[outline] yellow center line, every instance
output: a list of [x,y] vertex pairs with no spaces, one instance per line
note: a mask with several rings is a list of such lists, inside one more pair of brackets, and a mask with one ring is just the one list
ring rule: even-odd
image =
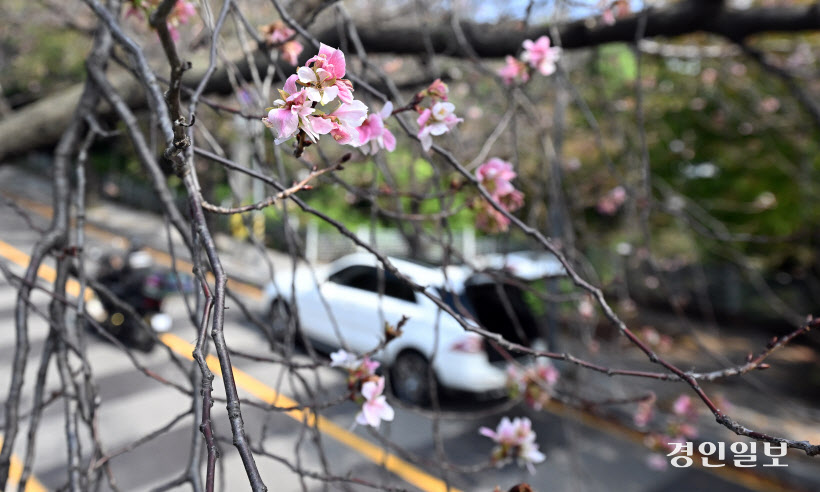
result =
[[[30,257],[21,251],[6,243],[0,240],[0,256],[5,257],[13,263],[25,268],[29,266]],[[56,278],[56,270],[52,267],[42,263],[37,273],[37,275],[42,279],[53,284]],[[75,298],[79,297],[80,287],[80,283],[73,279],[68,279],[66,286],[66,293],[71,297]],[[86,301],[92,297],[93,291],[87,286],[84,297]]]
[[[13,486],[18,486],[23,472],[23,463],[14,454],[11,457],[8,481],[8,485]],[[28,478],[24,492],[47,492],[47,488],[42,485],[33,475]],[[3,437],[0,435],[0,446],[2,446],[3,441]]]
[[[359,453],[371,461],[394,473],[409,483],[427,492],[447,491],[460,492],[454,488],[447,488],[445,482],[425,472],[378,446],[336,424],[322,416],[318,416],[308,409],[293,409],[284,413],[297,421],[313,425],[322,432]],[[237,386],[266,403],[282,407],[298,407],[297,402],[279,393],[259,380],[239,369],[233,367],[233,373]],[[185,340],[171,333],[166,333],[159,336],[166,345],[179,354],[193,360],[192,353],[195,347]],[[215,373],[221,375],[221,370],[217,357],[209,355],[206,361],[210,369]]]

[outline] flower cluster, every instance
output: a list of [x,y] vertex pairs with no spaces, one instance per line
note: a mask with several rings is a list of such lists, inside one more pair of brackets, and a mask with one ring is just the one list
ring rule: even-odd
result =
[[[698,433],[696,426],[699,414],[692,399],[687,395],[680,395],[672,404],[672,413],[666,418],[665,429],[663,433],[655,432],[651,433],[646,437],[645,444],[656,453],[668,453],[672,448],[670,443],[684,443],[697,437]],[[651,418],[651,407],[656,400],[652,399],[641,403],[635,416],[636,423],[638,423],[638,417],[641,412],[648,412],[643,406],[648,407],[649,416],[645,419],[641,419],[644,426]],[[647,461],[650,466],[657,469],[661,469],[660,462],[652,455]],[[666,464],[664,459],[663,467]]]
[[303,52],[303,45],[298,41],[291,39],[295,36],[295,31],[286,26],[282,21],[277,21],[261,27],[263,38],[269,46],[278,48],[284,61],[289,64],[295,66],[298,62],[298,56]]
[[379,148],[385,149],[392,152],[396,146],[396,140],[393,134],[383,125],[385,120],[392,115],[393,107],[392,103],[388,101],[379,113],[370,113],[361,125],[357,128],[359,135],[359,145],[363,147],[362,150],[365,154],[377,152]]
[[534,473],[534,465],[544,461],[545,455],[539,451],[539,446],[535,443],[536,435],[532,428],[532,422],[527,418],[516,418],[511,421],[508,417],[503,417],[495,430],[485,427],[480,428],[479,433],[492,439],[497,445],[492,452],[492,462],[499,467],[514,460],[521,466],[526,466],[530,472]]
[[428,96],[433,104],[427,107],[416,106],[416,110],[420,113],[417,122],[419,129],[417,136],[421,142],[425,151],[429,151],[432,145],[432,137],[442,135],[453,129],[458,123],[464,121],[454,114],[455,108],[454,104],[448,102],[448,94],[449,90],[446,84],[438,78],[426,89],[415,96],[419,101]]
[[559,378],[559,374],[556,368],[546,360],[541,360],[536,364],[521,371],[516,365],[509,365],[507,369],[507,387],[511,398],[522,396],[527,404],[535,410],[541,410],[546,403],[550,400],[553,389]]
[[362,425],[369,425],[377,429],[382,420],[387,421],[392,421],[394,417],[394,410],[387,402],[383,393],[385,385],[384,377],[378,376],[375,372],[380,364],[366,356],[361,359],[341,349],[331,354],[331,367],[340,367],[348,370],[348,388],[353,392],[355,401],[362,405],[362,410],[356,415],[356,422]]
[[[166,19],[168,29],[171,36],[174,41],[178,41],[180,36],[178,29],[180,25],[187,24],[191,18],[196,15],[196,9],[194,3],[186,0],[178,0],[169,14]],[[132,0],[131,5],[126,13],[126,17],[134,15],[138,18],[149,17],[151,12],[155,10],[159,5],[162,0]]]
[[523,43],[523,51],[519,59],[507,55],[505,66],[500,69],[498,73],[506,85],[510,85],[517,81],[524,83],[530,80],[532,73],[536,71],[542,75],[548,76],[555,72],[557,62],[561,54],[561,48],[552,46],[549,37],[543,35],[535,41],[527,39]]
[[[518,175],[513,171],[512,164],[497,158],[492,158],[480,166],[476,172],[476,177],[479,182],[490,194],[493,199],[505,210],[509,212],[515,211],[523,205],[523,193],[513,187],[510,181]],[[477,211],[477,226],[487,232],[495,232],[506,231],[510,222],[508,218],[489,203],[479,199],[473,204]]]
[[[280,93],[281,99],[274,100],[274,107],[268,109],[268,115],[261,121],[276,132],[276,145],[298,135],[300,139],[300,149],[308,144],[317,142],[320,135],[330,134],[339,144],[359,145],[359,134],[357,129],[367,118],[367,108],[363,102],[353,99],[352,90],[352,83],[344,78],[346,69],[344,54],[339,50],[322,44],[318,54],[307,61],[305,66],[299,67],[296,74],[290,75]],[[317,105],[324,107],[338,99],[341,104],[329,113],[317,109]]]

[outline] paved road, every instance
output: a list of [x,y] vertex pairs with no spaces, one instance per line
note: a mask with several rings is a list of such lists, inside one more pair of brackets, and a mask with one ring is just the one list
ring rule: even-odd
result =
[[[535,413],[518,406],[506,414],[532,418],[539,442],[548,459],[531,475],[516,466],[486,469],[474,473],[438,468],[443,453],[453,464],[470,465],[487,461],[492,442],[476,433],[480,426],[496,426],[498,414],[472,418],[470,410],[488,409],[491,404],[461,400],[443,402],[446,411],[438,422],[425,413],[399,408],[394,423],[382,427],[380,432],[406,452],[422,463],[416,476],[412,464],[404,463],[387,472],[380,464],[384,457],[376,451],[370,458],[367,452],[380,449],[378,437],[360,427],[350,430],[358,407],[348,402],[320,412],[327,423],[319,434],[282,412],[267,412],[246,404],[243,408],[248,434],[269,452],[302,469],[344,477],[350,476],[397,488],[432,490],[441,479],[461,491],[491,491],[497,484],[503,489],[526,480],[538,491],[712,491],[781,490],[767,484],[739,484],[737,477],[696,468],[653,471],[644,463],[648,452],[640,443],[593,421],[584,423],[576,416],[564,417],[548,412]],[[110,453],[132,444],[136,439],[167,424],[190,408],[189,397],[138,372],[118,348],[96,338],[89,338],[89,357],[101,396],[99,427],[105,449]],[[149,490],[177,476],[185,466],[192,435],[198,425],[187,415],[170,431],[111,460],[120,490]],[[57,490],[65,481],[64,429],[62,405],[58,402],[47,408],[37,443],[36,477],[50,490]],[[296,378],[280,371],[281,366],[235,357],[234,364],[246,374],[240,395],[259,402],[270,389],[299,400],[305,393]],[[263,456],[257,459],[270,490],[369,490],[353,484],[328,484],[313,479],[302,480],[286,465]],[[7,394],[13,350],[13,312],[15,289],[4,279],[0,279],[0,394]],[[266,347],[264,339],[230,302],[225,328],[228,343],[234,349],[259,353]],[[37,236],[17,214],[0,204],[0,239],[16,250],[29,253]],[[344,375],[328,368],[303,373],[312,390],[330,402],[344,394]],[[159,376],[187,385],[187,375],[172,362],[168,351],[158,348],[148,355],[138,355],[139,362]],[[247,490],[239,458],[229,442],[224,442],[220,473],[227,490]],[[182,299],[171,299],[165,307],[174,320],[173,334],[185,343],[195,340]],[[26,382],[32,382],[46,333],[45,321],[34,315],[31,324],[31,352]],[[213,417],[220,435],[230,436],[224,404],[216,403]],[[92,244],[108,245],[112,236],[90,235]],[[48,297],[36,293],[35,304],[44,308]],[[52,367],[49,388],[57,388],[58,378]],[[262,309],[251,295],[246,297],[252,309]],[[31,390],[24,393],[24,409],[30,405]],[[18,439],[17,454],[22,457],[24,450]],[[35,215],[35,222],[45,226],[46,220]],[[187,368],[191,365],[184,356],[178,356]],[[148,232],[157,227],[141,224]],[[215,394],[221,397],[220,383]]]

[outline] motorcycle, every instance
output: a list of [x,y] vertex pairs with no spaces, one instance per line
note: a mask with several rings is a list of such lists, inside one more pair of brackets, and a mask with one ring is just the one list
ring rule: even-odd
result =
[[177,286],[181,283],[184,291],[191,288],[192,283],[190,279],[178,278],[171,272],[154,268],[149,253],[142,251],[131,251],[124,255],[111,255],[102,259],[100,270],[91,284],[93,295],[86,303],[86,313],[107,331],[125,345],[149,353],[157,342],[156,334],[170,331],[172,324],[171,317],[162,312],[163,301],[169,294],[178,290]]

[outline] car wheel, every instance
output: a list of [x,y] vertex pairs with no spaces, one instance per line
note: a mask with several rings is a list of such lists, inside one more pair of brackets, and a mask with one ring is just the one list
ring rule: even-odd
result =
[[277,298],[270,305],[267,316],[268,324],[268,335],[272,346],[276,343],[286,340],[290,336],[295,337],[298,331],[298,322],[295,317],[289,304],[281,298]]
[[[431,382],[430,373],[431,367],[427,359],[420,353],[414,350],[409,350],[401,353],[391,365],[389,374],[392,391],[398,399],[407,403],[419,406],[428,406],[431,401]],[[432,383],[435,391],[435,378],[433,374]]]

